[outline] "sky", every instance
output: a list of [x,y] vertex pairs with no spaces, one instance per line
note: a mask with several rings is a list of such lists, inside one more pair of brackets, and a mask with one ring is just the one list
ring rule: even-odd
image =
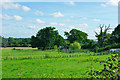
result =
[[5,37],[24,38],[29,38],[33,35],[37,35],[36,34],[40,29],[51,26],[56,28],[57,31],[58,29],[59,34],[66,38],[64,35],[64,31],[70,32],[69,31],[72,29],[77,29],[87,33],[89,39],[96,39],[95,35],[95,31],[98,32],[99,32],[99,28],[100,24],[103,25],[103,24],[107,26],[110,24],[112,29],[111,29],[109,33],[111,33],[117,25],[118,23],[118,4],[112,0],[111,0],[107,2],[71,2],[73,1],[67,2],[12,2],[4,3],[0,4],[0,7],[2,4],[2,11],[0,14],[0,18],[2,21],[2,28],[2,32],[1,36]]

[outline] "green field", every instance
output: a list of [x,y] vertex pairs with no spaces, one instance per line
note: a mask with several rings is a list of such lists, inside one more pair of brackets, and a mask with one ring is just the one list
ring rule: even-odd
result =
[[98,70],[103,69],[103,63],[99,63],[99,61],[102,61],[111,56],[110,54],[105,55],[99,55],[96,53],[89,52],[89,53],[78,52],[74,53],[59,52],[54,50],[40,51],[40,50],[28,48],[29,49],[23,49],[21,48],[17,50],[13,50],[10,48],[6,49],[2,49],[2,77],[5,78],[87,78],[91,77],[86,73],[92,68],[90,67],[93,67]]

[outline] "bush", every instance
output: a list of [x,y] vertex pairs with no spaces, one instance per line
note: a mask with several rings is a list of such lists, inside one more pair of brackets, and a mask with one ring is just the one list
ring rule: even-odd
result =
[[16,48],[11,49],[14,50],[16,50]]
[[105,62],[104,60],[105,65],[104,63],[104,69],[100,70],[100,71],[92,69],[89,71],[89,75],[94,78],[106,78],[110,79],[110,78],[114,80],[118,80],[119,76],[120,78],[119,67],[118,59],[118,55],[117,53],[114,57],[112,54],[110,58],[109,56]]
[[57,45],[55,45],[54,48],[56,51],[58,49]]
[[120,43],[116,43],[112,45],[108,45],[104,47],[100,48],[98,48],[98,52],[100,52],[108,50],[112,48],[120,48]]
[[80,50],[81,48],[80,43],[75,41],[74,43],[70,44],[70,48],[74,50]]

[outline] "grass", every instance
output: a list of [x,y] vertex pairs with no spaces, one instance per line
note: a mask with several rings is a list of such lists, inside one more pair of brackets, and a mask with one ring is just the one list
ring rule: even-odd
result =
[[[40,51],[36,49],[30,49],[16,50],[6,49],[2,49],[2,77],[5,78],[88,78],[91,76],[88,76],[87,71],[91,69],[91,67],[93,67],[98,70],[102,69],[103,67],[103,63],[100,64],[96,59],[99,60],[104,60],[108,57],[110,57],[110,55],[98,55],[90,56],[90,54],[95,54],[93,53],[72,53],[58,52],[53,50],[41,51]],[[90,59],[93,58],[93,60]],[[33,58],[28,58],[31,57]],[[6,58],[7,56],[7,60]]]

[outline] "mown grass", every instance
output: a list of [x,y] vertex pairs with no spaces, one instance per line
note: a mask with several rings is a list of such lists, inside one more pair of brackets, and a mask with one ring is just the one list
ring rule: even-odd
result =
[[[108,57],[110,57],[110,53],[109,55],[96,55],[92,56],[94,53],[71,53],[59,52],[52,50],[45,51],[41,51],[33,49],[14,50],[9,49],[5,49],[3,50],[2,51],[2,74],[3,72],[2,77],[5,78],[87,78],[91,77],[87,74],[87,71],[91,69],[91,67],[93,67],[98,70],[102,69],[103,67],[103,63],[99,63],[99,61],[105,60]],[[15,56],[15,59],[8,59],[10,58],[14,58]],[[32,58],[28,58],[31,56],[32,56]],[[10,57],[8,58],[6,60],[6,57]],[[47,58],[46,56],[47,53]],[[74,56],[77,55],[79,56]],[[42,56],[43,58],[40,57]],[[23,58],[26,57],[25,59]],[[89,54],[93,54],[91,55]]]

